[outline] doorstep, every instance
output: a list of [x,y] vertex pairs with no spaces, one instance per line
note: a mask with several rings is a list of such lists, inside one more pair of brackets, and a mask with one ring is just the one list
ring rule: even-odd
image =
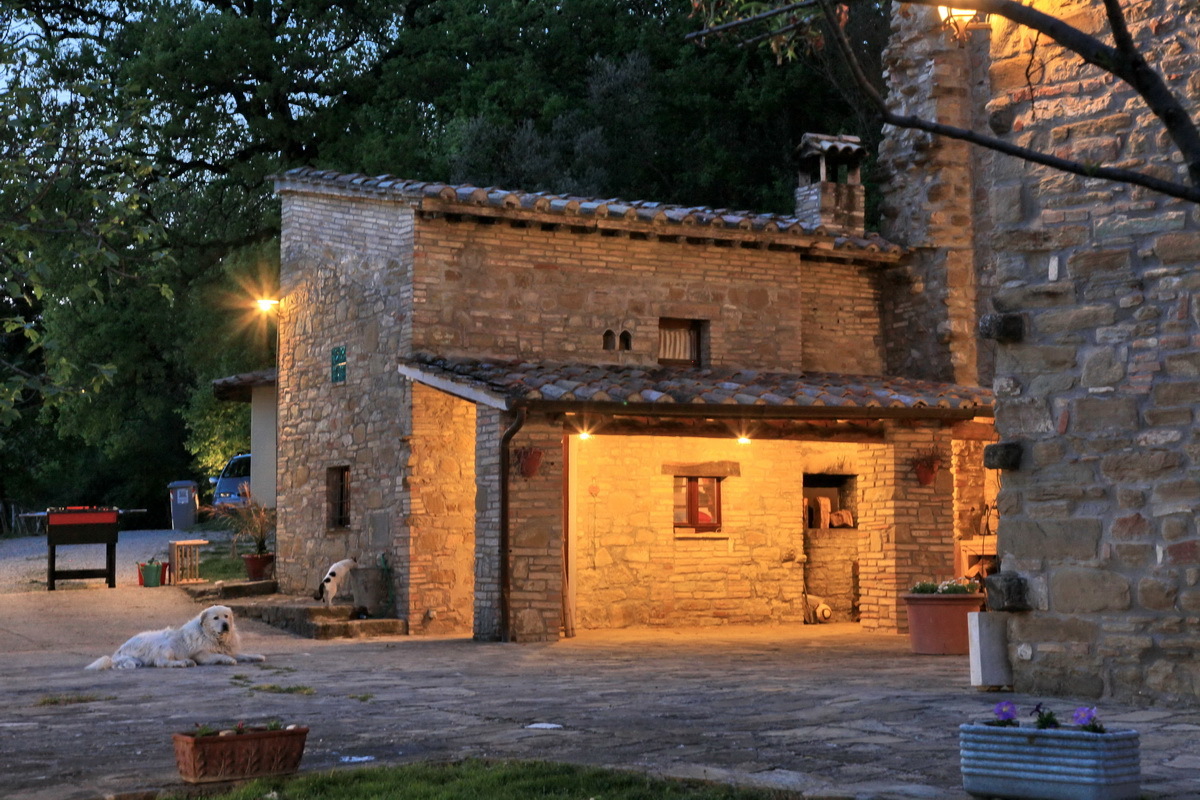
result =
[[352,638],[367,638],[402,635],[408,634],[406,621],[394,618],[376,618],[360,619],[352,618],[354,607],[348,604],[334,604],[331,608],[303,597],[274,594],[232,596],[224,602],[240,617],[257,619],[268,624],[308,638],[319,639]]

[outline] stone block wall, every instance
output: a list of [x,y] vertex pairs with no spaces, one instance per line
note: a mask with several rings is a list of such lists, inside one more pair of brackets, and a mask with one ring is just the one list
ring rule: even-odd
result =
[[[580,629],[654,625],[708,625],[803,621],[804,565],[804,513],[802,475],[807,447],[791,442],[756,440],[744,445],[730,439],[600,436],[577,442],[571,453],[578,479],[573,498],[576,624]],[[674,474],[664,474],[664,464],[735,462],[740,473],[721,480],[722,529],[715,532],[676,532],[673,520]],[[855,448],[834,444],[830,447],[851,458]]]
[[[807,369],[881,375],[883,364],[876,280],[870,267],[804,260],[795,253],[697,241],[609,235],[562,226],[513,226],[505,223],[427,218],[421,221],[417,238],[414,301],[415,349],[443,354],[498,357],[536,354],[539,358],[604,363],[657,364],[659,318],[708,320],[707,342],[709,363],[767,369]],[[604,331],[631,333],[631,350],[603,350]],[[471,304],[462,303],[464,293],[472,296]]]
[[535,415],[529,419],[511,439],[511,452],[535,450],[540,452],[540,463],[532,475],[523,474],[516,458],[509,474],[509,531],[508,550],[510,582],[509,596],[510,628],[513,641],[553,641],[559,638],[563,622],[564,549],[563,446],[563,424]]
[[412,434],[406,484],[410,507],[407,612],[410,633],[470,633],[473,629],[476,480],[475,471],[476,405],[419,384],[412,385]]
[[[1200,622],[1200,448],[1195,419],[1200,399],[1200,224],[1196,206],[1139,189],[997,160],[992,191],[1009,199],[995,223],[1003,288],[995,294],[996,308],[1024,316],[1029,334],[1023,342],[1000,346],[997,358],[997,426],[1003,439],[1023,442],[1027,453],[1020,470],[1004,475],[1000,542],[1006,567],[1024,573],[1032,585],[1036,612],[1016,617],[1013,630],[1016,681],[1023,691],[1087,693],[1141,701],[1200,702],[1200,644],[1193,635]],[[1000,21],[992,33],[991,111],[1005,120],[1006,132],[1014,141],[1055,150],[1070,157],[1148,170],[1183,180],[1184,173],[1159,122],[1120,83],[1053,47],[1039,47],[1032,88],[1021,75],[1030,59],[1028,34]],[[1132,36],[1193,110],[1200,99],[1200,57],[1193,46],[1200,32],[1200,19],[1177,3],[1158,1],[1128,8]],[[1093,34],[1104,30],[1103,8],[1081,3],[1066,7],[1073,24]]]
[[[331,563],[352,555],[368,565],[385,555],[398,577],[408,568],[404,546],[407,510],[400,483],[408,457],[410,395],[394,368],[395,355],[404,345],[404,298],[407,290],[413,227],[412,215],[391,205],[359,199],[344,201],[323,197],[295,197],[284,204],[280,311],[277,574],[282,592],[311,593]],[[349,525],[329,527],[327,476],[330,468],[349,467],[350,502]],[[332,381],[331,350],[345,347],[345,381]]]
[[[894,374],[967,384],[988,383],[991,373],[991,348],[977,339],[975,322],[986,300],[986,290],[995,282],[986,244],[990,195],[976,177],[991,157],[964,143],[915,130],[889,129],[880,147],[879,161],[890,177],[883,185],[881,234],[914,249],[909,259],[886,274],[884,325],[888,372]],[[913,115],[965,129],[979,124],[987,88],[976,67],[986,58],[986,41],[974,36],[961,48],[946,36],[929,34],[939,26],[936,7],[893,3],[892,34],[885,55],[890,106],[895,113]]]
[[[990,192],[991,231],[985,231],[995,273],[990,308],[1022,317],[1027,334],[1021,342],[997,345],[995,358],[996,424],[1001,438],[1024,448],[1020,468],[1003,474],[999,544],[1004,567],[1027,578],[1035,608],[1010,622],[1010,642],[1017,690],[1031,693],[1109,696],[1125,701],[1194,704],[1200,700],[1200,528],[1200,444],[1195,417],[1200,400],[1200,221],[1197,206],[1134,187],[1072,175],[998,156],[975,176]],[[987,70],[970,78],[988,89],[987,124],[1010,141],[1082,160],[1124,166],[1186,181],[1185,171],[1161,124],[1124,85],[1049,41],[1002,19],[993,19]],[[1169,0],[1124,6],[1133,39],[1191,110],[1200,102],[1200,18],[1185,4]],[[1104,6],[1081,2],[1036,5],[1090,34],[1105,31]],[[901,40],[917,66],[935,57],[942,36],[931,22],[922,34],[899,13]],[[913,97],[938,91],[914,77],[905,79]]]

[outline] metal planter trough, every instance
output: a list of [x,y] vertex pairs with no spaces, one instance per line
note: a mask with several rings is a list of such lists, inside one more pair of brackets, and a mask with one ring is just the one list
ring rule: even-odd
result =
[[1098,733],[1066,728],[1042,729],[1031,727],[1009,727],[964,723],[960,728],[960,755],[964,789],[972,796],[1021,800],[1137,800],[1140,792],[1140,742],[1138,732],[1133,730]]

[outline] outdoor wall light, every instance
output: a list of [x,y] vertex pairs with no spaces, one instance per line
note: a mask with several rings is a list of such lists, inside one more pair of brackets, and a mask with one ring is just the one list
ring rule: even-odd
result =
[[752,440],[746,436],[739,436],[737,440],[739,444],[749,444]]
[[259,298],[256,302],[258,309],[264,313],[269,313],[279,305],[279,300],[267,298]]
[[959,45],[963,46],[968,37],[968,31],[979,29],[990,28],[989,14],[972,9],[961,9],[942,6],[937,6],[938,12],[944,28],[950,32],[952,37]]

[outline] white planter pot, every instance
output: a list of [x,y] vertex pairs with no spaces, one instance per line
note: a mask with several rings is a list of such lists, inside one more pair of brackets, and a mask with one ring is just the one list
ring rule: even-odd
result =
[[964,789],[973,796],[1027,800],[1137,800],[1140,790],[1140,742],[1138,732],[1133,730],[1099,733],[1063,728],[1004,727],[979,724],[962,724],[960,728],[960,755]]

